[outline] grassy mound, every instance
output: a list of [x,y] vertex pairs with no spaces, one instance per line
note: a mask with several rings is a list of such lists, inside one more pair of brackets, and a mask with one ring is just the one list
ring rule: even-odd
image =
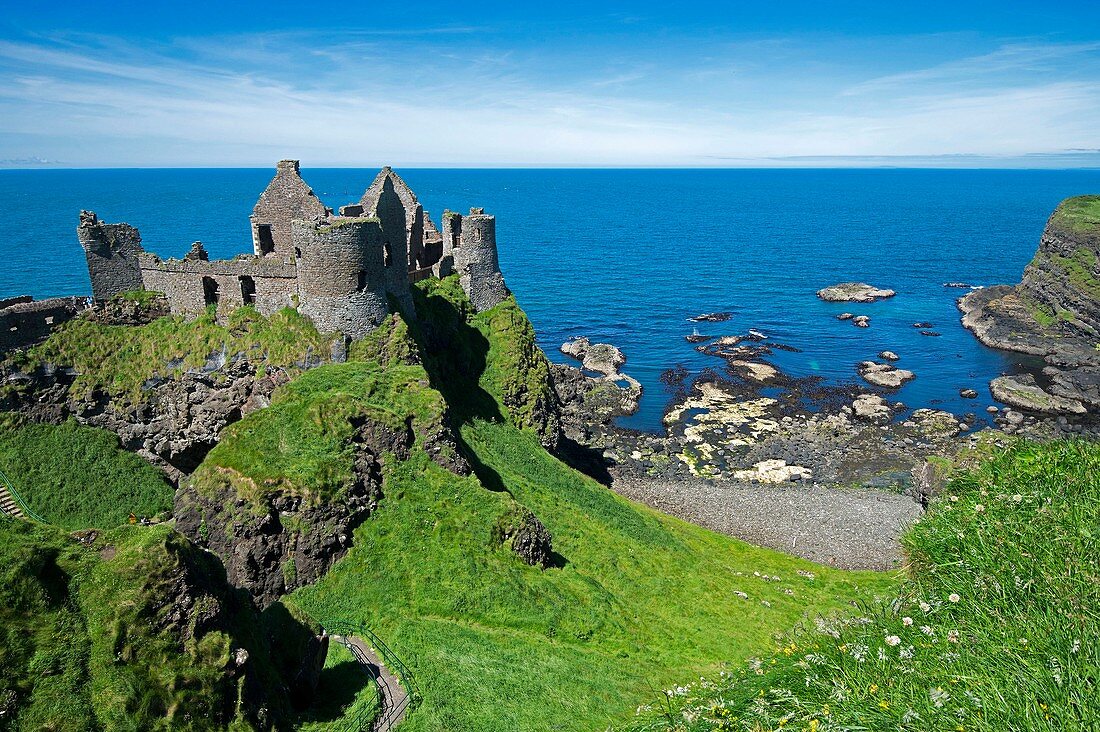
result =
[[[442,393],[459,428],[459,441],[476,474],[461,478],[436,465],[418,446],[404,462],[387,462],[382,505],[356,532],[354,547],[318,584],[298,590],[288,600],[322,622],[341,619],[376,629],[415,672],[425,700],[402,726],[410,730],[595,729],[628,717],[635,707],[672,680],[717,670],[725,659],[745,656],[766,649],[773,634],[819,613],[845,609],[852,600],[895,590],[894,580],[884,574],[839,572],[718,535],[630,503],[554,459],[541,448],[539,399],[545,396],[536,374],[546,363],[534,348],[530,326],[512,301],[475,316],[453,281],[419,283],[417,306],[424,327],[414,331],[423,360],[421,389]],[[514,512],[517,502],[534,512],[553,533],[557,565],[544,571],[527,565],[494,538],[496,525]],[[364,383],[374,408],[403,412],[392,390]],[[348,364],[367,380],[383,378],[381,370]],[[328,379],[335,367],[324,367],[306,376]],[[402,351],[387,335],[387,349]]]
[[19,424],[14,415],[0,415],[0,469],[32,510],[47,521],[65,529],[109,528],[126,523],[131,512],[138,516],[154,516],[168,512],[172,508],[173,490],[158,470],[137,456],[121,449],[116,435],[104,430],[83,426],[71,421],[59,425]]
[[901,595],[855,622],[826,626],[791,638],[772,658],[754,661],[738,672],[675,690],[633,730],[747,730],[787,728],[819,730],[1077,730],[1094,729],[1100,715],[1096,692],[1100,668],[1100,445],[1078,442],[1041,445],[1021,443],[950,483],[945,494],[907,535],[906,546],[912,561],[912,578]]
[[142,400],[142,385],[154,376],[171,377],[189,369],[200,369],[211,355],[224,353],[262,359],[270,366],[291,368],[309,357],[328,358],[331,340],[318,333],[310,321],[293,309],[285,308],[269,317],[262,316],[252,306],[244,306],[226,315],[226,323],[218,324],[213,307],[192,320],[182,316],[167,316],[141,326],[107,325],[85,317],[77,318],[62,325],[43,343],[13,357],[16,367],[28,370],[47,364],[73,367],[78,374],[72,386],[72,395],[78,398],[97,389],[135,403]]
[[[277,648],[267,639],[266,622],[233,595],[212,560],[168,527],[125,526],[80,542],[53,527],[0,517],[0,727],[15,730],[75,730],[250,729],[257,721],[244,700],[261,688],[270,695],[264,703],[269,720],[288,719],[290,714],[276,669]],[[294,622],[279,625],[281,639],[310,632]],[[246,649],[249,659],[243,668],[234,663],[236,647]]]

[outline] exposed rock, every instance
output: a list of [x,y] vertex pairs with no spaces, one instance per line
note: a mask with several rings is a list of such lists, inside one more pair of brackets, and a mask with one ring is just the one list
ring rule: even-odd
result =
[[886,350],[879,353],[879,358],[889,361],[896,361],[900,360],[900,356],[895,353],[891,351]]
[[564,343],[561,347],[561,351],[565,354],[581,361],[584,369],[617,379],[622,378],[619,374],[619,369],[626,361],[625,357],[619,349],[613,345],[605,343],[591,343],[588,338],[583,337]]
[[923,330],[919,332],[922,336],[935,337],[939,337],[942,335],[938,332],[934,331]]
[[1086,408],[1080,401],[1053,395],[1040,387],[1033,376],[1029,374],[998,377],[991,382],[990,388],[994,398],[1015,408],[1033,412],[1049,413],[1082,414],[1086,412]]
[[961,389],[959,393],[960,397],[968,399],[975,399],[978,397],[978,393],[975,389],[965,388]]
[[925,322],[921,322],[913,323],[911,327],[918,329],[928,329],[933,327],[933,324],[929,322]]
[[730,368],[751,380],[761,383],[775,380],[780,377],[780,372],[773,366],[769,364],[760,362],[740,360],[729,360],[728,364]]
[[865,315],[860,315],[852,318],[851,323],[857,327],[865,328],[869,327],[870,323],[870,317]]
[[688,319],[694,322],[722,322],[730,320],[732,317],[732,312],[717,312],[713,313],[705,313]]
[[880,289],[865,283],[845,282],[819,290],[816,296],[828,302],[857,302],[866,303],[895,296],[896,292],[890,289]]
[[748,329],[748,337],[753,340],[760,341],[768,339],[767,335],[760,331],[755,329]]
[[735,480],[764,483],[784,483],[790,481],[808,480],[812,478],[812,471],[805,467],[797,465],[788,465],[785,460],[774,459],[757,462],[751,469],[736,471],[734,475]]
[[849,312],[845,312],[836,316],[838,320],[844,321],[845,320],[850,320],[855,316]]
[[852,404],[853,413],[858,418],[870,422],[882,424],[889,422],[891,418],[891,409],[887,402],[879,396],[871,394],[862,394],[855,399]]
[[897,389],[908,381],[915,378],[915,374],[911,371],[899,369],[888,363],[878,363],[871,361],[863,361],[858,368],[858,373],[866,381],[876,386],[891,389]]
[[516,554],[528,565],[546,568],[552,565],[553,559],[552,537],[542,522],[530,510],[520,509],[502,518],[495,531],[495,539],[501,544],[510,542],[512,551]]

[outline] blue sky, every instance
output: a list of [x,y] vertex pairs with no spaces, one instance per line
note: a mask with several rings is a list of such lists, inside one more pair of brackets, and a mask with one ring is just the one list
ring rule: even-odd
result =
[[411,166],[855,166],[1072,167],[1100,165],[1100,2],[895,3],[889,2],[677,3],[297,3],[5,2],[0,22],[0,166],[265,166],[285,156],[309,166]]

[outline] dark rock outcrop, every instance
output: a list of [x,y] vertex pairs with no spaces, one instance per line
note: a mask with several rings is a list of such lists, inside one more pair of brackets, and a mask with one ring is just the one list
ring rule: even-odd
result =
[[517,510],[502,517],[494,531],[494,539],[499,544],[510,543],[512,551],[516,554],[528,565],[544,568],[551,566],[553,558],[552,536],[543,523],[529,510],[517,506]]
[[[963,323],[984,345],[1042,357],[1048,365],[1042,373],[1044,383],[1032,381],[1024,385],[1029,397],[1026,405],[1019,400],[1006,402],[1020,408],[1041,412],[1078,412],[1077,403],[1090,413],[1100,412],[1100,351],[1095,347],[1100,335],[1100,196],[1084,196],[1063,201],[1048,220],[1035,256],[1025,269],[1020,284],[1013,286],[999,286],[973,291],[958,301]],[[994,393],[999,399],[1010,393],[1004,387]]]

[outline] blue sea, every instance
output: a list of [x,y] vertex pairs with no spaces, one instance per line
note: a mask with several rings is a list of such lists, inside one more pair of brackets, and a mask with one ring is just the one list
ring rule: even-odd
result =
[[[511,170],[399,169],[438,225],[442,210],[483,206],[497,217],[498,246],[506,280],[535,325],[541,345],[552,359],[565,361],[557,346],[570,337],[583,335],[617,344],[627,356],[625,371],[641,381],[645,389],[641,410],[624,424],[657,431],[669,395],[658,376],[678,363],[695,372],[724,363],[699,353],[684,338],[695,326],[686,319],[703,312],[732,311],[732,321],[698,326],[707,335],[738,334],[752,327],[802,352],[777,352],[772,361],[793,376],[821,375],[832,384],[855,380],[855,365],[887,348],[918,377],[896,394],[911,407],[935,406],[961,413],[990,405],[987,383],[992,377],[1023,368],[1017,357],[983,347],[961,326],[954,300],[966,291],[942,287],[955,280],[980,285],[1017,282],[1052,209],[1066,196],[1100,192],[1100,171],[909,170]],[[129,169],[125,170],[0,170],[0,211],[6,224],[8,254],[0,271],[0,296],[88,294],[90,287],[75,230],[80,209],[92,209],[108,222],[126,221],[140,228],[145,248],[166,257],[181,256],[200,239],[214,258],[252,251],[248,215],[274,169]],[[303,175],[326,204],[334,207],[357,200],[376,170],[303,168]],[[819,288],[851,279],[897,290],[896,298],[867,305],[822,303],[814,295]],[[861,330],[833,317],[844,310],[871,316],[871,328]],[[912,323],[928,320],[940,337],[922,336]],[[980,391],[980,400],[962,400],[957,392],[966,386]]]

